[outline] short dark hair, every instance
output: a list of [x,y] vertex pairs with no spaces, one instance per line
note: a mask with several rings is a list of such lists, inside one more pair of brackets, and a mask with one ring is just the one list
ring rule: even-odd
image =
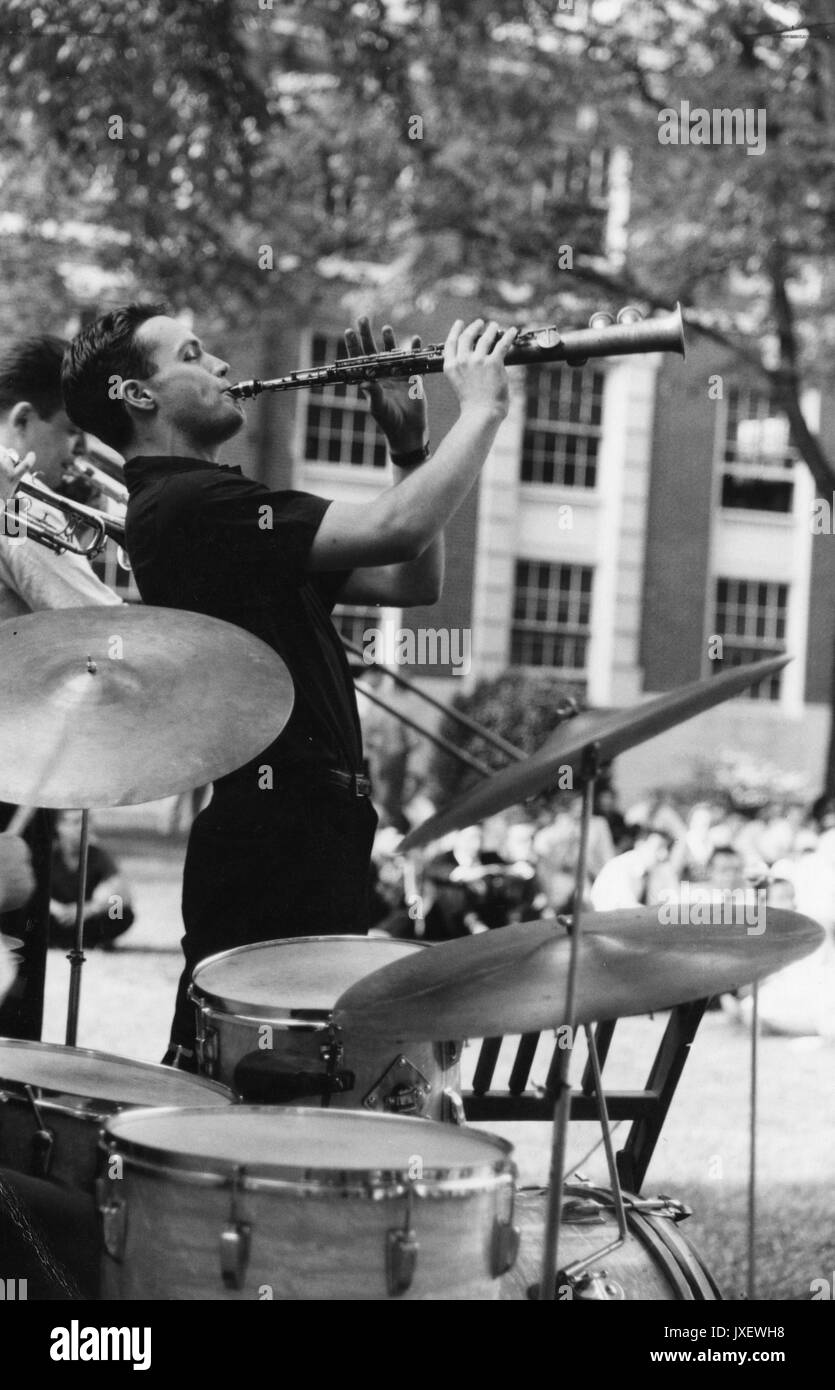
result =
[[130,443],[134,429],[129,414],[118,392],[114,390],[114,378],[123,381],[132,378],[146,379],[153,375],[155,365],[149,353],[136,342],[136,331],[147,319],[168,313],[168,306],[163,304],[133,303],[103,315],[85,328],[69,343],[64,354],[61,378],[65,405],[70,419],[83,430],[95,435],[108,445],[123,453]]
[[16,341],[0,358],[0,414],[7,414],[18,403],[28,400],[42,420],[50,420],[63,406],[61,390],[61,364],[66,342],[55,336],[40,336]]

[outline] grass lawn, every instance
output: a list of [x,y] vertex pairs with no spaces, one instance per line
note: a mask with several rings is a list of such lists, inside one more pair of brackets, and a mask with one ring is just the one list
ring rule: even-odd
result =
[[[814,1278],[833,1278],[835,1260],[835,1046],[771,1037],[761,1039],[759,1069],[757,1294],[762,1299],[806,1300]],[[746,1287],[749,1056],[751,1039],[719,1013],[708,1014],[702,1022],[644,1185],[644,1195],[669,1194],[686,1202],[695,1213],[682,1228],[701,1252],[727,1297],[739,1297]],[[113,842],[133,887],[138,921],[114,952],[92,951],[84,968],[79,1045],[158,1062],[164,1050],[181,962],[179,900],[182,849],[177,846]],[[660,1017],[622,1020],[603,1076],[609,1086],[643,1087],[666,1019]],[[548,1170],[549,1127],[530,1123],[492,1127],[513,1142],[523,1184],[543,1183]],[[48,974],[45,1040],[64,1040],[68,966],[62,952],[52,951]],[[600,1137],[595,1125],[575,1124],[569,1142],[569,1164],[577,1164]],[[599,1147],[581,1171],[605,1185],[605,1167]],[[541,1045],[532,1074],[533,1084],[543,1081],[550,1049]],[[498,1079],[512,1056],[509,1042],[503,1050]],[[571,1073],[576,1083],[583,1063],[578,1054]],[[615,1148],[625,1140],[626,1125],[616,1130]],[[465,1058],[465,1079],[475,1053],[472,1047]]]

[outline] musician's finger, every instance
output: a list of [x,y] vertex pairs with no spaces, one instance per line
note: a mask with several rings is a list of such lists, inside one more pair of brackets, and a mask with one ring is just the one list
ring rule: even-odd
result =
[[396,338],[393,328],[390,324],[384,324],[381,331],[383,346],[384,350],[391,351],[395,350],[397,345]]
[[358,356],[362,355],[362,350],[359,337],[355,329],[350,327],[344,331],[344,339],[349,356]]
[[457,356],[458,345],[464,325],[463,319],[456,319],[449,330],[444,346],[444,364],[445,368],[450,367],[455,363]]
[[367,316],[361,316],[358,320],[358,326],[364,355],[369,355],[373,354],[377,351],[371,327],[370,322]]
[[411,342],[411,350],[418,350],[421,348],[422,342],[420,335],[413,335]]
[[480,358],[485,358],[493,347],[500,330],[496,321],[490,321],[485,328],[474,348],[473,355]]
[[494,344],[489,356],[503,360],[518,334],[518,329],[514,326],[505,330]]
[[0,468],[7,481],[15,481],[32,468],[35,462],[35,454],[31,451],[21,459],[14,450],[0,450]]
[[458,357],[461,361],[470,354],[474,343],[484,326],[484,319],[478,318],[466,326],[460,334],[458,341]]

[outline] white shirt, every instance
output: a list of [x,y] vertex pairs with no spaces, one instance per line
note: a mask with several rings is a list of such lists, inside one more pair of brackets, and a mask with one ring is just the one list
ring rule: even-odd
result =
[[600,871],[593,883],[590,896],[593,910],[605,911],[639,906],[646,887],[646,873],[640,856],[632,849],[608,861]]
[[0,534],[0,621],[34,611],[100,605],[120,605],[122,600],[97,578],[86,559],[70,552],[58,554],[27,537],[11,537]]

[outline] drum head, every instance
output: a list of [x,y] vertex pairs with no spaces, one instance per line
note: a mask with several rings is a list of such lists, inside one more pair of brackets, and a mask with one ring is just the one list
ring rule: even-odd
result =
[[4,1039],[0,1042],[0,1087],[5,1083],[31,1086],[44,1092],[141,1107],[165,1105],[229,1106],[235,1098],[226,1087],[197,1076],[165,1066],[144,1063],[101,1052],[56,1044],[27,1042]]
[[495,1136],[424,1119],[305,1108],[238,1105],[227,1111],[193,1110],[132,1111],[106,1121],[104,1142],[113,1139],[119,1152],[166,1166],[224,1175],[243,1168],[243,1176],[328,1185],[356,1178],[381,1182],[388,1176],[403,1181],[432,1177],[440,1180],[511,1171],[511,1144]]
[[252,1014],[260,1018],[327,1018],[341,994],[361,978],[415,951],[426,949],[424,944],[358,936],[303,937],[252,944],[215,955],[200,963],[192,974],[192,994],[225,1013]]

